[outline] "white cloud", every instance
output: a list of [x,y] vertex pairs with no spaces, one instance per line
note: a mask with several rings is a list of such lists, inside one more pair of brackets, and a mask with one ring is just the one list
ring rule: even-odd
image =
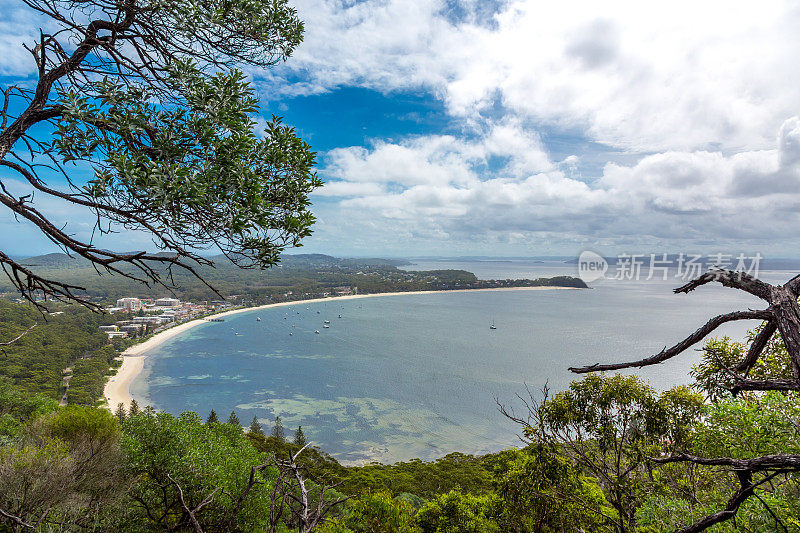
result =
[[[398,144],[381,143],[372,149],[338,150],[326,172],[342,181],[331,181],[332,194],[345,196],[337,207],[325,207],[325,219],[347,220],[348,225],[363,227],[377,235],[393,235],[395,246],[408,246],[420,239],[446,240],[453,246],[489,241],[504,242],[512,238],[530,244],[547,239],[563,242],[603,241],[624,245],[664,242],[706,242],[711,240],[759,243],[791,240],[800,218],[800,166],[797,162],[800,121],[795,117],[783,124],[773,149],[744,152],[727,156],[720,152],[700,151],[673,151],[646,156],[634,165],[607,164],[601,177],[590,184],[569,177],[561,167],[529,168],[526,173],[514,173],[517,164],[513,158],[495,175],[487,177],[474,172],[475,161],[488,156],[494,143],[497,127],[470,144],[448,139],[449,146],[460,146],[446,158],[436,158],[442,137],[417,137]],[[761,194],[748,194],[753,187],[761,187]],[[380,192],[372,188],[380,183]]]
[[363,184],[379,187],[381,191],[428,185],[432,186],[449,185],[460,188],[472,186],[480,182],[480,176],[488,172],[503,177],[516,177],[530,173],[550,170],[554,167],[542,145],[538,135],[523,128],[518,121],[511,119],[489,125],[486,132],[480,137],[473,139],[460,138],[449,135],[434,135],[411,137],[399,143],[376,140],[371,148],[359,147],[336,148],[325,155],[325,166],[323,174],[341,180],[329,184],[317,194],[336,195],[340,190],[345,192],[344,197],[356,190],[367,190],[361,185],[357,188],[355,184]]
[[4,51],[0,57],[0,75],[4,76],[25,77],[36,76],[36,65],[32,54],[22,46],[27,45],[32,48],[38,40],[40,28],[46,33],[54,33],[59,29],[49,18],[39,15],[19,0],[4,0],[3,9],[0,13],[0,50]]
[[499,101],[509,113],[541,123],[580,129],[591,139],[626,149],[646,151],[689,150],[721,146],[727,149],[742,150],[768,147],[776,124],[797,113],[800,99],[800,72],[796,67],[796,56],[800,43],[800,11],[789,2],[744,3],[676,1],[662,7],[635,1],[611,2],[571,1],[546,3],[523,0],[508,2],[491,20],[450,22],[444,0],[372,0],[344,5],[334,0],[299,0],[298,6],[307,28],[306,40],[286,67],[299,74],[305,83],[281,85],[282,90],[312,92],[353,84],[385,91],[428,89],[443,100],[452,116],[473,119]]
[[[348,242],[365,250],[428,250],[445,252],[443,241],[479,248],[487,243],[586,242],[622,243],[742,240],[758,242],[793,242],[800,205],[800,69],[795,68],[800,47],[800,9],[792,2],[771,1],[758,3],[678,0],[664,5],[630,1],[617,2],[508,0],[489,13],[484,1],[458,3],[459,16],[446,0],[295,0],[307,30],[305,41],[285,67],[253,74],[268,97],[320,93],[342,86],[365,87],[388,93],[399,91],[427,92],[443,102],[450,117],[449,134],[430,133],[397,140],[374,139],[370,145],[341,147],[324,153],[322,172],[329,185],[314,194],[320,219],[314,243]],[[596,175],[579,180],[584,155],[549,155],[539,134],[568,131],[626,153],[628,163],[608,161]],[[18,46],[19,35],[8,16],[0,22],[0,44],[10,51],[0,62],[0,73],[31,72]]]
[[[454,122],[465,128],[465,136],[421,135],[398,141],[375,140],[372,146],[340,148],[327,153],[325,175],[333,179],[326,194],[342,201],[322,208],[325,221],[349,219],[338,227],[344,239],[347,227],[358,228],[359,239],[381,246],[417,249],[447,240],[449,250],[458,242],[479,247],[486,242],[566,242],[641,243],[749,241],[757,245],[791,241],[800,204],[800,121],[796,118],[800,96],[800,71],[795,67],[800,44],[800,10],[789,2],[739,3],[678,1],[662,6],[632,1],[607,3],[569,1],[551,4],[524,0],[506,2],[489,20],[449,19],[444,1],[367,0],[347,7],[335,2],[300,0],[300,12],[307,20],[308,36],[298,55],[287,64],[307,82],[303,90],[324,91],[343,85],[357,85],[384,91],[427,90],[440,99]],[[598,175],[581,180],[581,159],[569,153],[558,163],[542,146],[537,130],[570,131],[631,155],[625,163],[609,161]],[[504,160],[499,168],[488,168],[488,161]]]
[[[399,1],[395,0],[369,0],[362,2],[342,2],[338,0],[301,0],[294,2],[306,28],[304,42],[291,58],[289,67],[300,75],[302,82],[281,86],[283,91],[293,94],[313,94],[335,86],[355,84],[379,89],[426,86],[432,87],[443,82],[442,65],[433,50],[454,35],[454,27],[442,15],[443,2],[436,0]],[[271,71],[262,75],[273,75]]]

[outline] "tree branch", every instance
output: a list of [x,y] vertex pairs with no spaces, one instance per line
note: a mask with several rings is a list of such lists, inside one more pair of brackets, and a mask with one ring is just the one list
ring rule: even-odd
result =
[[182,489],[178,483],[172,478],[170,474],[167,474],[167,478],[174,484],[178,491],[179,499],[183,510],[188,516],[190,522],[196,533],[204,533],[201,525],[196,517],[196,515],[202,508],[211,503],[212,503],[217,492],[221,490],[221,486],[217,488],[204,498],[204,500],[193,509],[189,508],[185,501]]
[[4,342],[0,342],[0,346],[8,346],[14,343],[29,333],[32,329],[36,327],[37,323],[35,323],[19,335],[13,339],[9,341]]
[[721,270],[710,271],[684,285],[675,289],[674,293],[688,293],[705,284],[717,281],[724,286],[742,290],[760,298],[766,301],[770,301],[771,290],[772,286],[757,279],[744,272],[739,271]]
[[707,516],[695,523],[685,528],[681,529],[678,533],[698,533],[705,530],[714,525],[728,520],[734,517],[742,503],[754,494],[754,490],[759,486],[769,481],[781,472],[775,472],[754,484],[750,480],[749,476],[739,476],[741,487],[731,497],[728,501],[725,509],[717,513]]
[[755,472],[770,470],[792,471],[796,470],[800,471],[800,454],[779,454],[763,456],[747,459],[738,459],[726,457],[709,458],[697,456],[689,454],[678,454],[672,456],[657,458],[651,458],[652,461],[659,464],[665,464],[679,462],[689,462],[701,465],[712,466],[724,466],[731,467],[735,470]]
[[658,364],[678,355],[700,341],[722,324],[733,321],[757,319],[762,320],[770,320],[773,316],[770,310],[751,310],[749,311],[740,311],[716,316],[688,337],[669,349],[665,348],[659,353],[647,358],[631,362],[612,364],[603,364],[597,363],[593,365],[582,367],[572,367],[568,370],[579,374],[591,372],[615,370],[630,368],[638,368]]
[[769,341],[777,330],[777,322],[774,320],[768,320],[763,326],[761,330],[753,340],[744,359],[733,369],[737,372],[741,372],[748,373],[753,367]]
[[1,515],[15,524],[20,527],[33,530],[37,527],[32,524],[26,522],[20,518],[7,512],[0,507],[0,515]]

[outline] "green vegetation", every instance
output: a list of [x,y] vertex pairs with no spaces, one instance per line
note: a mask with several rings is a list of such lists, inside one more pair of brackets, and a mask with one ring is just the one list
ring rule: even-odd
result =
[[[93,216],[96,233],[114,233],[123,228],[148,235],[159,253],[127,251],[124,240],[107,239],[105,248],[52,220],[33,205],[31,194],[17,195],[0,186],[0,203],[14,216],[33,226],[51,241],[101,270],[163,286],[171,283],[173,270],[198,278],[195,266],[212,264],[204,255],[211,247],[243,267],[266,268],[276,263],[282,250],[300,245],[313,226],[309,194],[323,184],[314,170],[316,153],[281,118],[274,115],[259,127],[260,107],[255,88],[241,69],[266,69],[288,58],[303,39],[304,26],[286,0],[209,0],[198,3],[164,0],[153,2],[94,0],[30,0],[25,16],[46,28],[26,44],[31,51],[30,63],[38,77],[2,87],[5,98],[0,125],[0,160],[5,170],[32,187],[37,197],[62,202]],[[35,272],[1,251],[0,263],[15,291],[30,302],[49,296],[93,306],[64,278]],[[47,181],[62,173],[70,187],[62,189]]]
[[61,305],[53,306],[54,313],[44,317],[33,305],[22,305],[0,298],[0,322],[3,326],[0,336],[0,342],[8,341],[34,326],[26,335],[0,350],[0,376],[9,379],[23,390],[44,395],[53,399],[61,399],[65,390],[64,383],[65,371],[67,376],[71,375],[67,400],[70,404],[94,405],[101,396],[104,385],[118,352],[108,341],[107,336],[97,328],[102,325],[111,323],[112,317],[95,313],[73,306]]
[[[724,368],[741,359],[759,330],[745,344],[714,338],[705,345],[703,360],[693,369],[694,385],[657,392],[635,376],[591,374],[556,393],[531,394],[527,416],[516,419],[528,444],[481,457],[454,453],[430,462],[415,460],[388,465],[343,466],[322,450],[308,446],[301,426],[288,435],[278,417],[266,433],[255,417],[246,431],[234,411],[224,424],[213,410],[205,421],[192,412],[177,417],[132,405],[128,412],[119,408],[113,413],[94,407],[117,351],[96,328],[106,318],[72,306],[45,319],[34,307],[0,300],[6,340],[35,327],[0,353],[0,509],[39,530],[77,531],[91,526],[107,531],[196,531],[193,520],[205,531],[287,531],[304,527],[326,533],[373,532],[564,532],[568,531],[647,532],[673,531],[724,508],[740,482],[729,470],[683,462],[658,463],[658,458],[679,455],[744,458],[760,455],[800,453],[800,404],[796,391],[741,392],[734,397]],[[800,531],[800,484],[796,474],[786,471],[755,488],[756,496],[741,504],[735,521],[716,525],[718,531]],[[783,375],[789,367],[787,352],[779,337],[773,335],[750,375],[765,378]],[[303,487],[308,501],[325,509],[324,520],[301,512]],[[64,390],[62,370],[73,368],[68,397],[71,406],[57,407]],[[8,517],[0,528],[14,524]]]
[[[96,329],[105,317],[72,306],[45,319],[34,307],[0,300],[6,340],[35,327],[0,352],[0,510],[40,530],[77,531],[91,526],[107,531],[196,531],[193,520],[205,531],[286,531],[303,527],[325,533],[374,532],[564,532],[568,531],[647,532],[673,531],[725,508],[741,481],[727,469],[682,462],[658,462],[666,456],[730,457],[735,459],[800,452],[800,404],[797,391],[740,392],[733,397],[725,368],[740,360],[760,331],[753,332],[747,344],[712,338],[705,346],[703,360],[693,369],[695,384],[658,392],[635,376],[593,373],[556,393],[531,394],[527,416],[516,419],[528,444],[480,457],[454,453],[430,462],[415,460],[388,465],[343,466],[323,451],[307,445],[302,426],[288,435],[278,417],[266,434],[256,417],[246,431],[234,411],[224,424],[213,410],[205,421],[192,412],[177,417],[132,405],[128,412],[119,408],[113,413],[94,407],[116,351]],[[715,525],[717,531],[800,531],[800,480],[794,472],[784,471],[753,489],[756,496],[741,503],[736,520]],[[783,375],[789,367],[787,350],[778,336],[772,336],[750,374],[765,379]],[[325,516],[304,515],[299,503],[304,488],[312,507],[320,502]],[[63,392],[62,369],[72,367],[68,407],[57,407]],[[14,525],[8,517],[0,528]]]
[[[323,533],[390,532],[429,533],[496,532],[564,532],[571,531],[644,532],[673,531],[725,506],[730,493],[738,485],[734,475],[720,469],[680,463],[659,464],[651,459],[674,453],[744,456],[800,452],[800,405],[796,393],[748,393],[711,402],[684,386],[658,393],[634,376],[592,375],[553,395],[535,395],[528,418],[520,420],[528,445],[479,457],[453,453],[437,460],[345,467],[319,449],[304,447],[302,439],[286,440],[279,430],[267,436],[257,422],[244,432],[234,412],[226,424],[211,416],[206,423],[194,412],[175,417],[147,409],[137,414],[111,414],[103,409],[74,406],[59,409],[51,398],[24,393],[7,379],[0,383],[0,489],[0,509],[30,524],[45,516],[39,527],[43,532],[57,523],[66,531],[77,531],[91,523],[107,531],[196,531],[193,520],[205,531],[287,531],[299,528],[298,503],[288,495],[301,496],[300,486],[287,473],[294,455],[311,503],[332,504],[324,521],[312,529]],[[717,525],[719,531],[779,531],[800,529],[800,480],[789,472],[758,488],[758,498],[745,502],[734,522]],[[709,342],[708,353],[698,372],[724,351],[739,348],[726,339]],[[25,494],[15,487],[30,484]]]
[[[317,254],[283,255],[278,266],[268,270],[242,270],[223,256],[214,257],[215,268],[198,267],[198,273],[225,297],[237,296],[236,300],[261,304],[275,301],[294,300],[335,294],[338,288],[356,290],[363,294],[385,292],[507,287],[552,286],[586,288],[580,279],[565,276],[528,280],[478,280],[473,273],[461,270],[408,271],[397,268],[408,263],[401,260],[371,259],[343,259]],[[114,302],[118,298],[134,295],[155,297],[164,296],[164,289],[157,286],[147,287],[122,276],[98,276],[90,262],[57,254],[26,259],[24,263],[43,276],[56,277],[68,283],[88,288],[78,292],[94,301]],[[220,299],[218,295],[197,278],[184,272],[176,271],[174,275],[177,296],[184,300],[205,301]],[[14,289],[7,280],[0,279],[0,291]]]

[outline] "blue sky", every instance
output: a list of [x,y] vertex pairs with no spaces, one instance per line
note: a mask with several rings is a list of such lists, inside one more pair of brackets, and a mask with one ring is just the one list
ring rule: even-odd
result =
[[[553,5],[532,1],[366,0],[362,1],[298,0],[294,3],[306,24],[306,40],[288,62],[268,71],[248,71],[262,101],[263,115],[280,114],[319,154],[319,173],[328,183],[312,197],[319,223],[301,251],[348,255],[483,255],[506,256],[571,255],[588,248],[607,254],[624,252],[760,252],[770,256],[796,256],[800,175],[800,75],[797,68],[799,8],[791,2],[674,2],[660,6],[638,2],[562,2]],[[20,44],[30,43],[38,23],[18,0],[8,0],[0,18],[1,82],[32,80],[32,62]],[[0,213],[0,249],[16,254],[39,253],[53,249],[31,229]],[[91,231],[91,220],[69,208],[44,202],[41,207],[82,236]],[[148,247],[143,236],[124,234],[126,246]]]

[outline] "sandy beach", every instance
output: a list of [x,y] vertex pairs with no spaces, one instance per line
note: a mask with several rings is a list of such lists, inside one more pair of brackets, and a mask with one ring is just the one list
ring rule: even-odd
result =
[[148,339],[125,350],[122,354],[122,364],[115,375],[107,381],[104,391],[104,397],[110,410],[114,410],[121,402],[127,409],[131,404],[130,385],[143,369],[146,353],[166,341],[188,330],[201,324],[207,323],[209,318],[222,318],[235,314],[269,308],[341,300],[407,295],[435,294],[440,293],[457,293],[487,291],[554,290],[579,290],[574,287],[508,287],[500,288],[398,292],[340,296],[314,299],[282,302],[253,307],[241,308],[226,311],[204,318],[196,319],[173,326],[154,335]]

